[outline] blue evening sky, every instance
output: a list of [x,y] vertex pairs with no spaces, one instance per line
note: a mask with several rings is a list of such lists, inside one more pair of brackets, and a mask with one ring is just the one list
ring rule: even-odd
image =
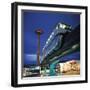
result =
[[42,49],[49,36],[55,27],[55,26],[58,22],[62,22],[70,25],[74,28],[78,25],[80,24],[80,14],[78,14],[67,12],[55,12],[39,11],[28,11],[24,10],[26,11],[22,11],[22,17],[23,21],[22,22],[23,38],[24,42],[23,40],[24,48],[24,60],[25,64],[34,64],[38,63],[36,61],[37,45],[37,35],[35,34],[35,30],[39,29],[39,28],[43,30],[44,32],[41,36],[41,45],[40,50],[42,53]]

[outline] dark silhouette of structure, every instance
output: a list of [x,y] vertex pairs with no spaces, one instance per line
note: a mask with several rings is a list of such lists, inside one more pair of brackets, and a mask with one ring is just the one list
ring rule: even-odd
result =
[[34,32],[37,34],[38,38],[38,42],[37,55],[37,61],[39,67],[40,65],[40,35],[43,34],[43,30],[42,29],[38,29]]

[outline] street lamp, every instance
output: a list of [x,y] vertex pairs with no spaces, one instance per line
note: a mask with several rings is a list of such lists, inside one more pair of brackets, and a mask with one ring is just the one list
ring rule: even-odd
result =
[[39,67],[40,65],[40,35],[43,34],[43,30],[42,29],[39,29],[35,30],[36,35],[37,33],[38,38],[38,42],[37,55],[37,62]]

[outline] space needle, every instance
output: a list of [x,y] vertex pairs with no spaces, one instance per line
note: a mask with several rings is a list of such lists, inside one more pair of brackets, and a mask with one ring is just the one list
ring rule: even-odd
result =
[[38,38],[36,39],[38,39],[38,43],[37,54],[37,62],[39,67],[40,65],[40,37],[42,33],[43,35],[43,30],[42,29],[38,29],[34,31],[36,32],[34,33],[36,33]]

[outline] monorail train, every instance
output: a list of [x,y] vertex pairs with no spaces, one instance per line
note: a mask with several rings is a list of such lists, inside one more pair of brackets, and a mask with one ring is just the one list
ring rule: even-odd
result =
[[43,49],[43,53],[45,57],[46,57],[54,51],[55,51],[61,48],[63,43],[63,39],[66,34],[71,32],[71,26],[63,23],[58,23],[55,28],[46,42],[46,43]]
[[46,42],[45,46],[43,47],[42,54],[43,52],[42,63],[40,64],[45,64],[46,62],[49,63],[49,61],[55,59],[55,58],[59,58],[67,53],[69,53],[73,51],[81,49],[80,48],[80,26],[77,26],[73,31],[71,27],[72,26],[62,23],[58,23],[53,31]]

